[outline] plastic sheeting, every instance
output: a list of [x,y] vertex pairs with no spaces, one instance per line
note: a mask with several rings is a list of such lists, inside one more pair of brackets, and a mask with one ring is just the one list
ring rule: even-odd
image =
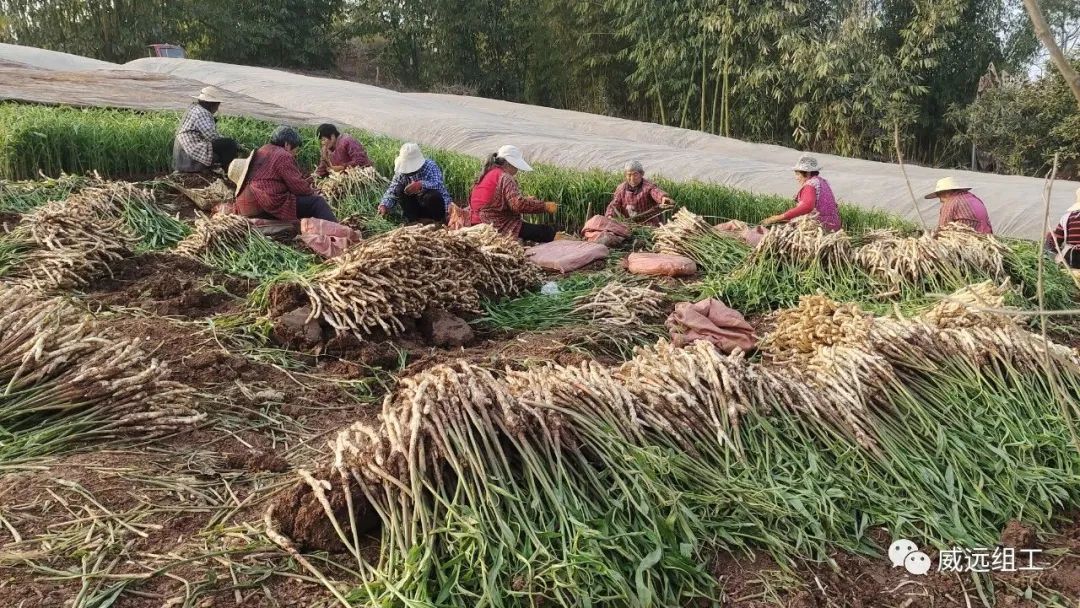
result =
[[[618,170],[632,157],[643,162],[648,173],[673,179],[712,182],[759,193],[792,197],[797,189],[791,169],[801,152],[774,145],[748,143],[689,130],[627,120],[479,98],[417,93],[400,93],[363,84],[300,75],[275,70],[192,60],[145,58],[126,63],[124,68],[172,75],[217,86],[291,110],[332,117],[335,121],[395,137],[484,157],[507,143],[519,146],[528,159],[572,168]],[[842,202],[888,211],[918,223],[921,217],[931,226],[936,224],[938,203],[921,199],[940,177],[951,175],[976,187],[974,192],[986,202],[996,233],[1039,239],[1044,215],[1042,179],[907,166],[918,203],[914,205],[898,165],[818,154],[825,176]],[[1052,191],[1050,225],[1074,202],[1078,182],[1056,182]],[[20,48],[18,56],[9,56],[9,45],[0,46],[0,58],[34,64],[62,62],[47,51]],[[32,51],[49,54],[47,59],[37,59]]]

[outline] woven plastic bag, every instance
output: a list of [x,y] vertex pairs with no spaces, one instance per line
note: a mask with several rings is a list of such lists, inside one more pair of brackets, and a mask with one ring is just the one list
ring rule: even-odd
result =
[[547,270],[563,273],[571,272],[579,269],[593,262],[606,257],[609,253],[609,248],[601,244],[582,241],[559,240],[534,246],[526,249],[526,254],[530,261]]
[[626,266],[629,273],[654,276],[681,277],[694,275],[697,270],[695,262],[691,259],[683,256],[666,254],[646,253],[641,252],[630,254],[626,260]]
[[670,333],[672,344],[678,347],[683,347],[696,341],[703,340],[710,342],[722,353],[731,353],[737,348],[743,351],[749,351],[755,348],[757,341],[753,328],[738,311],[732,309],[715,299],[707,299],[694,303],[684,302],[677,304],[674,311],[668,318],[665,324]]
[[338,223],[316,218],[303,218],[300,223],[300,238],[305,244],[322,257],[327,259],[335,257],[362,239],[360,233],[349,227]]
[[610,218],[600,215],[595,215],[586,222],[582,230],[583,238],[587,241],[599,243],[609,247],[618,246],[631,236],[631,230],[623,224]]

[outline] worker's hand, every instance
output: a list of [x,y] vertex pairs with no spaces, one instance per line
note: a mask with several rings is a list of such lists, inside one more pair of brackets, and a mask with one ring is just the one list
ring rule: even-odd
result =
[[413,181],[406,186],[404,190],[406,194],[413,195],[420,193],[422,189],[422,183],[419,181]]
[[660,209],[669,209],[673,208],[676,204],[674,200],[669,197],[664,197],[660,204]]
[[544,202],[545,213],[555,215],[558,209],[558,204],[554,202]]
[[776,223],[782,221],[783,217],[782,215],[776,215],[765,218],[761,223],[760,226],[768,226]]
[[388,212],[388,208],[384,205],[380,204],[377,209],[377,211],[378,215],[382,216],[386,216]]

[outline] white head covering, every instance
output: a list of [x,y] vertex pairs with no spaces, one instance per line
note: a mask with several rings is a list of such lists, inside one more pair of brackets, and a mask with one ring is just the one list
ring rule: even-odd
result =
[[935,187],[934,191],[925,195],[924,199],[931,199],[938,198],[941,192],[956,190],[961,190],[966,191],[972,189],[971,186],[967,186],[950,176],[938,180]]
[[211,103],[222,103],[223,99],[222,91],[216,87],[212,86],[207,86],[202,89],[198,95],[193,98],[199,101],[203,101]]
[[1080,188],[1078,188],[1076,192],[1076,202],[1067,210],[1070,212],[1076,211],[1080,211]]
[[402,145],[395,160],[395,172],[402,174],[407,174],[416,172],[421,168],[426,160],[418,144],[409,142]]
[[504,160],[519,170],[528,172],[533,170],[531,166],[525,161],[521,152],[517,147],[510,145],[503,145],[497,152],[496,157]]
[[799,159],[795,166],[792,168],[796,171],[810,172],[821,171],[821,166],[815,157],[808,155],[802,155]]

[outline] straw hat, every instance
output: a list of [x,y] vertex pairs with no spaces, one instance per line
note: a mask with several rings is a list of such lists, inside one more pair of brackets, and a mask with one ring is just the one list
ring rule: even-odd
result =
[[935,190],[924,197],[926,199],[930,199],[939,198],[940,193],[945,191],[958,190],[967,191],[972,189],[972,187],[964,185],[950,176],[938,180],[935,187]]
[[418,144],[409,142],[402,145],[395,160],[395,172],[401,174],[407,174],[416,172],[421,168],[426,160],[418,145]]
[[521,152],[517,147],[510,145],[503,145],[497,152],[497,157],[506,161],[519,170],[528,172],[533,170],[531,166],[525,161]]
[[814,156],[804,155],[799,158],[799,160],[793,168],[795,171],[812,172],[820,172],[822,168],[818,161]]
[[222,103],[223,99],[222,92],[217,87],[211,86],[207,86],[202,89],[198,95],[193,98],[199,101],[204,101],[210,103]]
[[247,158],[238,158],[233,160],[230,164],[227,172],[229,179],[236,184],[236,188],[235,195],[239,195],[241,189],[246,179],[254,153]]

